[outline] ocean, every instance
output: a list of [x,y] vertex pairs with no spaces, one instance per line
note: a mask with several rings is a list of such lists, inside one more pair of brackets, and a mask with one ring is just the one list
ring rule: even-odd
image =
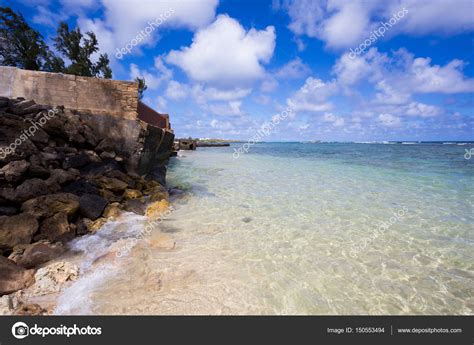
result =
[[[72,247],[79,253],[74,259],[81,267],[82,277],[60,296],[55,314],[283,314],[287,315],[326,314],[346,315],[365,314],[472,314],[474,306],[474,151],[472,143],[449,143],[263,143],[252,145],[246,154],[234,154],[243,143],[232,143],[230,147],[200,148],[195,151],[180,151],[180,156],[171,160],[167,180],[168,187],[172,189],[173,210],[149,236],[165,233],[176,241],[175,249],[155,248],[146,238],[136,238],[148,221],[142,216],[126,215],[116,222],[107,223],[98,233],[74,240]],[[112,254],[128,243],[131,252],[119,257]]]

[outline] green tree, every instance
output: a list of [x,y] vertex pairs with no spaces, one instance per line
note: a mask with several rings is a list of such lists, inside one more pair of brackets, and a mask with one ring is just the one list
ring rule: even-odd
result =
[[57,31],[57,35],[54,39],[56,49],[71,62],[70,65],[64,68],[64,73],[90,77],[112,78],[112,71],[109,65],[109,59],[107,54],[100,54],[96,62],[92,62],[91,57],[99,51],[97,38],[92,31],[86,32],[84,36],[78,28],[70,30],[67,23],[61,22]]
[[30,70],[43,70],[55,72],[60,72],[64,66],[64,62],[58,57],[53,54],[49,49],[40,33],[29,26],[22,15],[15,13],[10,7],[0,7],[0,64],[8,66],[13,66]]
[[137,77],[136,76],[135,81],[138,82],[138,94],[139,100],[142,100],[144,92],[147,88],[147,86],[145,82],[145,78],[141,78]]

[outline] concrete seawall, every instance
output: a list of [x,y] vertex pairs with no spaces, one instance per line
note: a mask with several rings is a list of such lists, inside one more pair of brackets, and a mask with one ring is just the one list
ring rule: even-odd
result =
[[[114,144],[116,152],[125,158],[126,167],[128,171],[143,174],[149,173],[153,168],[155,156],[160,151],[170,151],[171,147],[160,146],[174,136],[170,128],[163,128],[157,127],[155,123],[147,123],[139,118],[138,83],[134,82],[85,77],[63,74],[24,70],[13,67],[0,66],[0,96],[13,98],[20,97],[33,100],[37,103],[54,106],[63,106],[77,114],[103,138],[110,139]],[[156,116],[161,115],[155,112]]]

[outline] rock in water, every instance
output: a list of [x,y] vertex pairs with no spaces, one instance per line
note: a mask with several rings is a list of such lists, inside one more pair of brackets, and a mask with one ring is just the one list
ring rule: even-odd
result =
[[31,242],[33,235],[38,229],[38,223],[36,219],[28,214],[24,213],[23,214],[12,216],[0,216],[0,249],[6,250],[10,250],[15,246],[21,244],[28,244]]
[[10,294],[18,290],[23,289],[31,285],[34,281],[34,270],[28,270],[15,264],[13,261],[2,256],[0,256],[0,295]]
[[139,215],[145,215],[145,210],[146,206],[144,202],[140,199],[133,199],[126,201],[124,205],[124,210],[130,212],[132,212]]
[[154,235],[148,240],[150,244],[152,247],[166,250],[170,250],[174,248],[176,244],[174,240],[171,236],[161,233],[157,233],[159,234]]
[[157,219],[161,217],[169,208],[169,204],[167,200],[162,200],[153,203],[149,205],[146,211],[146,216],[152,219]]
[[33,293],[38,296],[44,295],[60,291],[64,284],[68,282],[77,280],[79,274],[79,270],[78,266],[72,264],[67,262],[56,262],[39,269],[36,273],[34,277],[36,282],[33,287]]

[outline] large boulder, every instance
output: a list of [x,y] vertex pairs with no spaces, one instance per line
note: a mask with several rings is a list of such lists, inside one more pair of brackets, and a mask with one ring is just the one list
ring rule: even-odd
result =
[[145,191],[148,196],[149,194],[149,200],[150,202],[159,201],[165,199],[165,200],[169,198],[169,194],[166,188],[160,185],[150,188]]
[[80,196],[84,194],[95,194],[95,195],[99,194],[99,191],[96,186],[92,183],[85,179],[80,179],[65,186],[63,189],[64,192],[75,194],[75,195]]
[[15,201],[20,203],[32,198],[46,194],[50,193],[50,185],[45,181],[37,178],[33,178],[25,181],[15,189]]
[[27,201],[22,204],[22,211],[30,214],[37,218],[46,218],[51,217],[59,213],[63,213],[70,217],[76,213],[79,208],[79,199],[76,195],[68,193],[58,193],[38,197]]
[[57,169],[53,169],[50,176],[49,181],[52,181],[60,185],[62,185],[72,181],[75,181],[79,176],[79,171],[75,169],[72,168],[68,170]]
[[122,192],[126,189],[128,185],[124,182],[118,179],[104,176],[100,176],[102,177],[96,178],[92,181],[101,188],[112,191],[113,192]]
[[4,174],[5,180],[8,182],[15,182],[21,179],[25,173],[28,169],[30,165],[26,160],[21,160],[19,161],[13,161],[9,163],[1,169],[0,168],[0,172]]
[[9,216],[0,216],[0,249],[6,250],[10,250],[15,246],[21,244],[29,244],[31,241],[33,236],[38,229],[38,223],[36,219],[28,214],[24,213],[19,215]]
[[88,155],[83,153],[81,153],[81,154],[68,157],[64,160],[62,165],[64,169],[75,168],[80,168],[85,166],[90,163],[91,163],[91,161]]
[[13,261],[2,256],[0,256],[0,295],[10,294],[21,289],[27,288],[29,286],[34,282],[34,270],[28,270],[15,264]]
[[34,238],[43,239],[47,239],[52,242],[59,241],[68,241],[74,238],[76,229],[75,226],[71,226],[68,221],[68,217],[66,213],[61,212],[55,214],[52,216],[45,219],[41,224],[40,229],[40,233]]
[[41,157],[38,155],[32,155],[29,159],[30,167],[29,165],[29,170],[28,172],[31,177],[46,178],[50,177],[50,172],[47,168],[42,165]]
[[66,249],[61,242],[52,243],[48,241],[35,242],[35,243],[24,246],[17,246],[9,257],[12,261],[16,262],[16,264],[25,268],[32,268],[38,266],[55,258],[59,256],[64,253]]
[[104,210],[108,203],[106,199],[105,199],[100,196],[92,194],[84,194],[79,198],[80,207],[80,211],[83,216],[92,220],[95,220],[101,216]]

